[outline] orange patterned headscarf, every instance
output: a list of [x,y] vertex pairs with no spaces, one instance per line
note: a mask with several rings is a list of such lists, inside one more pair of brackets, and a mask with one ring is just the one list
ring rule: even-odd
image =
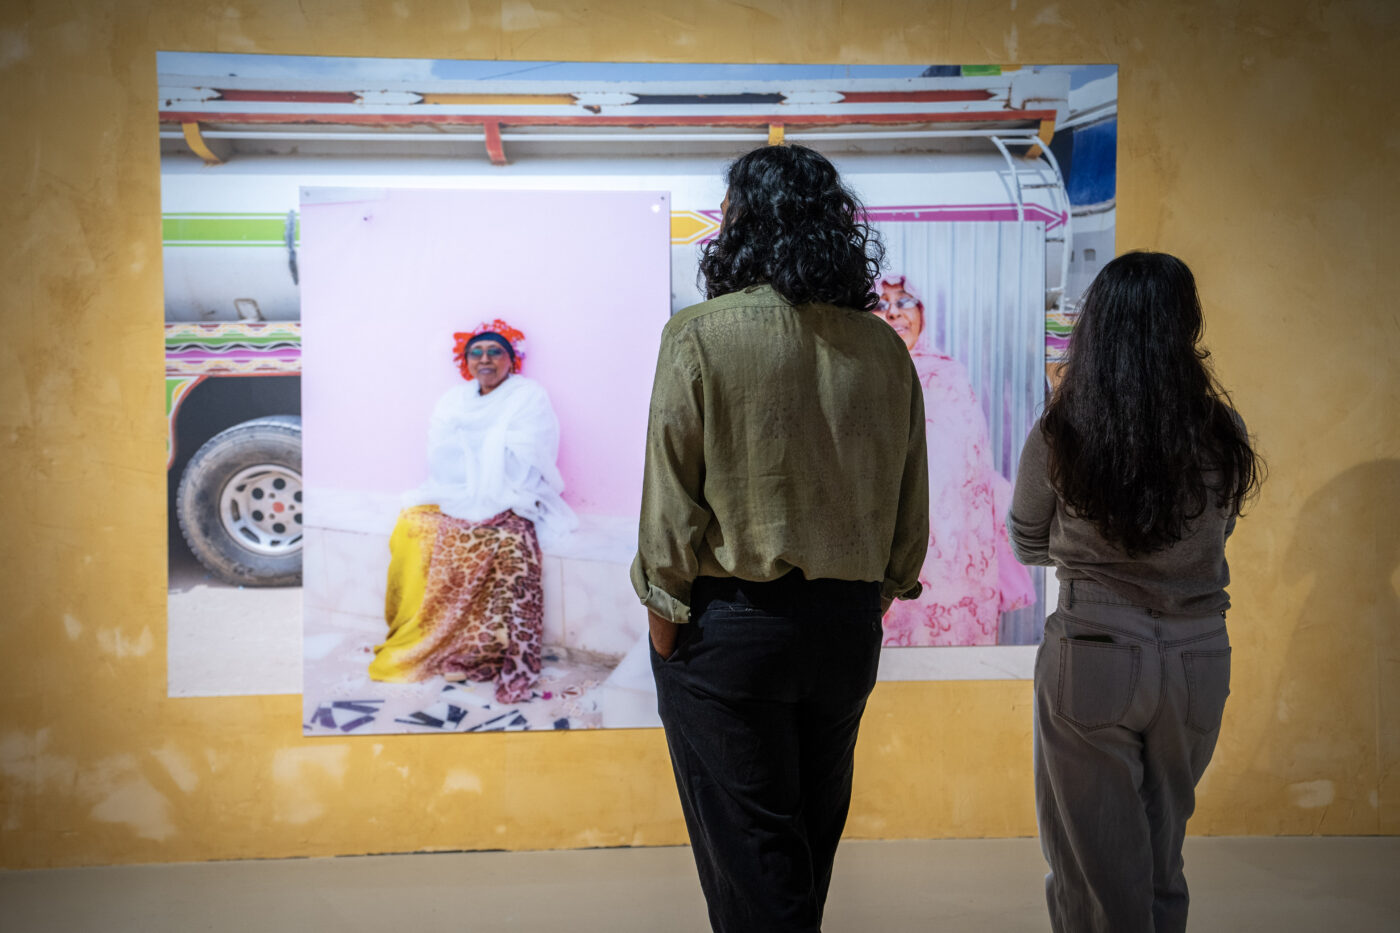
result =
[[497,318],[490,322],[483,322],[471,331],[454,333],[455,343],[453,357],[463,377],[469,381],[473,379],[468,367],[466,357],[466,348],[475,338],[488,334],[496,334],[508,342],[513,353],[512,373],[520,373],[526,353],[525,347],[526,341],[525,335],[501,319]]

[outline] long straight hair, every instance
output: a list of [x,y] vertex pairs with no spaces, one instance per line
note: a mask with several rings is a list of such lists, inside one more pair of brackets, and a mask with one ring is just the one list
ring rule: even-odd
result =
[[1204,321],[1194,278],[1185,263],[1164,253],[1130,252],[1108,263],[1089,287],[1069,344],[1063,376],[1042,417],[1041,428],[1050,450],[1049,475],[1051,483],[1068,506],[1131,556],[1160,550],[1182,539],[1190,523],[1212,505],[1238,514],[1263,480],[1263,465],[1228,397],[1207,366],[1208,351],[1199,345]]

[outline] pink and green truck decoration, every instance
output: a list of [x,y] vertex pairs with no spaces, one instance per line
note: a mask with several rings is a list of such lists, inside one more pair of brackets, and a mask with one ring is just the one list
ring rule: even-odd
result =
[[[210,571],[231,583],[283,586],[299,582],[301,566],[302,506],[300,415],[285,410],[300,387],[300,324],[289,322],[183,323],[165,324],[168,469],[180,458],[173,513],[192,552]],[[182,450],[175,428],[188,424],[187,436],[219,428],[193,451]],[[192,393],[207,382],[213,391],[197,396],[203,404],[198,418],[179,418]],[[221,423],[259,409],[266,411],[224,427]],[[256,380],[273,380],[260,384],[269,391],[257,392]]]

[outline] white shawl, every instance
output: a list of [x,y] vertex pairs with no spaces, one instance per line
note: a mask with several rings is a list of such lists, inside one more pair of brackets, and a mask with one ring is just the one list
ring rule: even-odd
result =
[[404,505],[436,504],[448,516],[479,522],[509,509],[533,522],[540,537],[555,542],[578,526],[577,517],[560,495],[565,485],[557,467],[559,424],[544,388],[536,381],[513,374],[489,393],[481,396],[476,381],[455,386],[440,398],[431,417],[429,431],[429,480],[404,496]]

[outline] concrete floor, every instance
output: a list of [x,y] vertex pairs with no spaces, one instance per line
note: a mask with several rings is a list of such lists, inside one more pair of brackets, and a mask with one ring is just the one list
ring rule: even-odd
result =
[[[457,853],[0,872],[0,927],[9,933],[136,933],[320,931],[383,933],[441,925],[461,931],[530,931],[703,933],[708,927],[688,848],[516,853]],[[1333,838],[1191,838],[1184,853],[1193,894],[1192,933],[1327,931],[1357,933],[1400,930],[1400,837]],[[828,933],[921,931],[998,933],[1048,930],[1042,895],[1043,864],[1036,839],[1004,840],[849,842],[839,853],[825,927]]]

